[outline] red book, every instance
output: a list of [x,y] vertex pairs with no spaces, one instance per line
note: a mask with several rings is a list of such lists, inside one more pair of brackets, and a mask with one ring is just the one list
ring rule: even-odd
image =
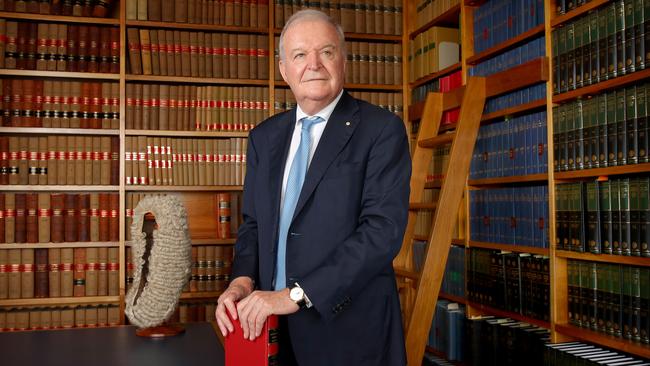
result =
[[9,138],[6,136],[0,136],[0,185],[7,185],[9,182],[9,173],[8,171],[9,167]]
[[90,241],[90,228],[89,230],[90,222],[89,211],[90,199],[90,195],[86,193],[81,194],[77,195],[78,224],[78,241],[82,242],[86,242]]
[[250,366],[267,366],[278,365],[277,355],[279,348],[278,342],[279,338],[278,329],[278,316],[272,315],[266,319],[261,335],[253,341],[245,339],[238,319],[232,320],[234,331],[227,336],[224,341],[225,355],[225,366],[239,366],[243,365]]
[[48,261],[48,249],[35,249],[34,254],[35,267],[34,280],[34,298],[44,298],[48,297],[49,293],[49,284]]
[[78,233],[77,224],[79,219],[77,213],[77,194],[65,194],[64,203],[65,214],[64,219],[64,242],[78,242]]

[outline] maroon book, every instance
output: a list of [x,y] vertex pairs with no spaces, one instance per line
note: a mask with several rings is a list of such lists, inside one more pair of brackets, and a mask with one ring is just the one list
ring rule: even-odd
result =
[[64,242],[78,242],[77,229],[78,217],[76,208],[77,206],[77,202],[76,194],[65,194],[64,203],[65,214],[64,219]]
[[18,22],[18,31],[16,45],[17,52],[16,59],[16,69],[26,69],[27,47],[29,36],[29,24],[24,22]]
[[[79,26],[70,24],[67,27],[68,34],[67,35],[67,56],[66,71],[73,72],[78,71],[78,48],[79,30]],[[64,7],[65,10],[65,4]]]
[[111,56],[110,73],[120,73],[120,29],[117,27],[110,27],[110,51]]
[[55,193],[51,195],[51,206],[52,210],[51,225],[51,241],[54,243],[60,243],[64,241],[64,219],[63,215],[64,207],[64,194],[59,193]]
[[87,29],[89,30],[88,46],[88,56],[87,58],[88,62],[88,66],[87,71],[95,73],[99,71],[100,42],[100,28],[97,26],[91,26]]
[[98,0],[95,4],[92,12],[92,16],[97,17],[106,17],[107,15],[112,2],[112,0]]
[[61,11],[62,15],[70,16],[73,12],[73,0],[62,0],[62,9]]
[[38,29],[38,23],[34,22],[30,22],[28,25],[28,29],[29,35],[27,39],[26,52],[26,69],[31,70],[35,70],[36,68],[37,49]]
[[17,193],[15,196],[15,243],[25,243],[26,241],[26,195],[23,193]]
[[6,242],[5,237],[5,195],[4,193],[0,193],[0,243],[4,243]]
[[78,232],[78,242],[86,242],[90,241],[90,219],[89,215],[90,195],[86,193],[77,194],[78,226],[77,224]]
[[111,62],[111,29],[108,27],[100,27],[99,44],[99,72],[104,73],[110,72]]
[[9,140],[7,136],[0,136],[0,185],[7,185],[9,182],[9,171],[8,173],[9,165]]
[[78,60],[78,72],[89,72],[89,57],[90,39],[91,37],[89,27],[85,25],[79,25],[78,34],[77,52]]
[[38,205],[38,194],[34,193],[25,194],[26,219],[26,243],[37,243],[39,240],[38,236],[38,219],[37,215]]
[[35,249],[34,256],[35,271],[34,276],[34,298],[44,298],[49,297],[49,277],[48,268],[49,270],[48,261],[48,249]]

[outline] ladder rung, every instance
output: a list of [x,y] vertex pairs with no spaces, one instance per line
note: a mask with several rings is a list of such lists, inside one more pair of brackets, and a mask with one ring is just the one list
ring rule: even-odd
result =
[[416,280],[419,279],[420,275],[414,271],[412,270],[404,269],[406,268],[395,267],[394,270],[396,275],[399,276],[408,278]]
[[412,202],[410,203],[409,204],[409,208],[410,210],[423,211],[433,211],[436,209],[437,203],[431,202]]
[[456,135],[455,130],[454,132],[446,133],[430,138],[419,141],[418,145],[423,148],[432,148],[448,144],[452,142]]

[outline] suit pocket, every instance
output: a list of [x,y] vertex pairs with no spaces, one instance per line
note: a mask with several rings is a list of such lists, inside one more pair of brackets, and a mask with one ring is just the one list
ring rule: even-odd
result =
[[342,163],[330,166],[330,167],[326,172],[323,177],[323,179],[335,179],[349,176],[350,175],[363,173],[364,169],[364,166],[362,162],[342,162]]

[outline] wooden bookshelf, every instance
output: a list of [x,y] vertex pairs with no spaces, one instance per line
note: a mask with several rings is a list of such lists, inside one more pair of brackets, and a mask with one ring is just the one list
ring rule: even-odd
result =
[[109,25],[120,26],[120,20],[116,18],[85,17],[75,16],[47,15],[43,14],[10,12],[0,11],[0,18],[19,20],[25,20],[41,22],[50,22],[73,23],[85,24],[104,25]]
[[[465,247],[465,243],[463,239],[452,239],[451,244],[455,246]],[[426,235],[414,235],[414,240],[424,241],[428,241],[429,237]]]
[[593,95],[600,94],[613,89],[619,88],[641,81],[643,81],[650,77],[650,69],[645,69],[604,81],[580,88],[563,93],[558,94],[553,96],[552,101],[554,103],[564,103],[575,100],[580,97],[587,97]]
[[120,303],[120,296],[85,296],[83,297],[71,297],[49,298],[10,299],[6,299],[0,300],[0,307],[31,307],[54,306],[77,305],[105,304],[108,303]]
[[139,75],[129,74],[125,76],[125,80],[130,81],[152,82],[173,83],[200,84],[227,85],[256,86],[268,86],[268,80],[246,79],[213,78],[184,77],[180,76],[166,76],[144,75]]
[[245,27],[241,26],[231,26],[211,24],[178,23],[174,22],[147,21],[137,20],[126,20],[126,26],[130,27],[149,28],[157,28],[183,30],[191,30],[215,32],[226,32],[247,33],[268,34],[268,28]]
[[555,331],[568,336],[585,341],[591,342],[611,348],[619,351],[628,353],[646,358],[650,358],[650,346],[637,343],[601,333],[595,332],[589,329],[582,328],[567,324],[558,324],[560,323],[554,325]]
[[96,129],[74,128],[55,128],[33,127],[0,127],[0,134],[46,135],[56,134],[59,135],[79,135],[102,136],[119,136],[120,131],[115,129]]
[[441,298],[454,302],[462,304],[466,304],[467,302],[465,298],[450,294],[442,292],[439,293],[439,298]]
[[41,192],[45,191],[78,192],[119,192],[119,186],[105,185],[7,185],[5,186],[0,186],[0,191],[37,191]]
[[483,242],[470,240],[467,245],[471,248],[477,248],[506,251],[520,253],[528,253],[540,255],[549,256],[551,251],[548,248],[544,248],[525,246],[514,244],[503,244],[499,243]]
[[468,58],[467,58],[466,62],[471,65],[475,65],[487,59],[491,58],[508,50],[516,47],[530,40],[531,39],[544,34],[545,28],[543,24],[539,25],[539,26],[532,28],[527,31],[504,42]]
[[602,168],[580,170],[560,172],[555,172],[554,175],[556,180],[568,180],[588,178],[604,177],[628,174],[644,173],[650,171],[650,163],[643,163],[641,164],[635,164]]
[[107,80],[120,80],[120,74],[106,73],[75,72],[59,71],[49,71],[29,70],[7,69],[0,69],[0,76],[28,77],[47,78],[57,78],[80,79]]
[[[352,90],[366,90],[389,91],[393,91],[400,92],[403,90],[401,85],[374,84],[362,84],[346,83],[344,86],[345,89]],[[281,80],[279,81],[275,81],[275,87],[282,87],[289,88],[288,84],[285,81]]]
[[243,186],[230,185],[222,186],[167,186],[145,185],[139,186],[126,186],[125,190],[129,192],[207,192],[230,191],[243,191]]
[[540,110],[546,108],[546,101],[547,100],[543,99],[538,100],[523,104],[513,107],[507,108],[493,112],[484,114],[482,117],[482,122],[488,122],[496,120],[500,120],[506,117],[516,116],[529,113],[536,110]]
[[433,27],[437,26],[448,27],[452,27],[456,28],[459,24],[460,8],[460,4],[458,4],[453,6],[446,11],[441,14],[413,31],[409,35],[409,37],[412,41],[418,35],[424,32]]
[[180,300],[186,300],[207,299],[211,299],[215,301],[216,303],[217,298],[221,295],[222,291],[217,291],[213,292],[183,292],[181,295]]
[[572,10],[560,15],[556,15],[555,10],[553,8],[552,18],[550,23],[551,27],[556,27],[573,19],[588,13],[588,12],[601,6],[601,5],[609,3],[609,0],[591,0],[591,1],[581,6],[577,7]]
[[445,68],[436,72],[426,76],[418,79],[412,83],[410,83],[410,88],[415,88],[428,83],[434,80],[453,73],[461,69],[461,63],[459,62]]
[[480,312],[484,314],[494,315],[499,317],[503,317],[510,318],[515,320],[532,324],[541,327],[549,329],[551,328],[550,322],[545,321],[525,316],[520,314],[507,311],[490,307],[486,305],[477,303],[471,301],[467,301],[467,305]]
[[[346,40],[370,41],[381,41],[397,43],[402,41],[402,36],[398,35],[386,35],[370,34],[360,33],[346,32],[344,33]],[[277,33],[279,36],[280,32]]]
[[0,249],[42,249],[65,248],[85,248],[116,247],[120,246],[119,242],[65,242],[61,243],[8,243],[0,244]]
[[608,263],[612,263],[628,265],[650,267],[650,257],[625,256],[619,255],[602,254],[584,253],[562,250],[556,250],[555,255],[562,258],[580,260],[597,262]]
[[547,173],[542,173],[538,174],[534,174],[521,176],[500,177],[468,180],[468,185],[474,187],[484,187],[495,186],[508,185],[520,183],[535,183],[546,182],[548,177]]
[[125,136],[152,136],[175,137],[194,137],[201,138],[210,137],[225,138],[248,137],[248,132],[239,132],[217,131],[171,131],[149,130],[125,130]]

